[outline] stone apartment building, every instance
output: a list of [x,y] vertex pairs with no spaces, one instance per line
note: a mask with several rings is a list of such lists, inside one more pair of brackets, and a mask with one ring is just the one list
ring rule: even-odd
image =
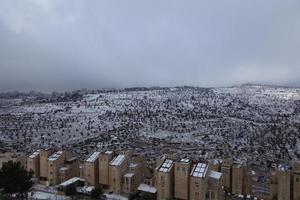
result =
[[128,163],[128,159],[126,155],[125,154],[121,154],[117,156],[109,163],[109,190],[114,192],[115,193],[119,194],[122,193],[123,189],[122,185],[123,181],[123,176],[125,173],[127,169]]
[[283,166],[279,166],[276,170],[272,172],[271,177],[270,190],[271,188],[271,197],[272,199],[276,197],[281,200],[290,200],[291,198],[291,174],[287,167]]
[[200,162],[194,162],[189,159],[181,159],[175,162],[171,159],[163,157],[165,158],[158,160],[158,164],[156,169],[155,174],[157,193],[157,200],[168,199],[191,200],[218,200],[223,199],[222,186],[222,173],[212,170],[211,169],[209,164]]
[[293,200],[300,200],[300,161],[298,161],[293,163],[292,178],[293,185],[292,189],[293,187]]
[[247,166],[239,163],[234,163],[232,167],[232,193],[238,195],[242,195],[246,196],[251,194],[251,179],[249,170]]
[[190,176],[190,200],[205,200],[207,191],[208,191],[208,174],[209,168],[207,163],[195,163],[197,164],[193,164]]
[[175,163],[175,198],[184,200],[188,200],[189,198],[189,180],[191,164],[191,160],[189,159],[182,159],[176,162]]
[[210,170],[208,176],[208,190],[206,194],[206,199],[211,200],[218,200],[223,199],[222,186],[222,173],[216,171]]
[[48,185],[56,185],[69,179],[73,177],[76,177],[80,175],[79,168],[79,162],[78,158],[74,157],[67,151],[58,151],[53,154],[51,149],[42,149],[33,153],[27,157],[27,171],[34,171],[33,178],[43,184]]
[[231,182],[232,184],[232,166],[233,162],[232,159],[231,159],[228,158],[223,160],[223,164],[221,166],[221,173],[223,174],[222,183],[223,186],[225,191],[227,192],[231,192],[232,187]]
[[103,186],[101,187],[108,188],[109,184],[109,164],[111,160],[112,160],[114,155],[113,151],[106,151],[105,153],[101,153],[98,160],[99,160],[99,184]]
[[35,152],[28,157],[27,162],[27,171],[32,171],[33,173],[33,177],[35,180],[39,180],[40,176],[40,151],[37,151]]
[[48,180],[47,180],[49,185],[56,185],[60,183],[60,173],[59,169],[64,165],[64,161],[66,160],[66,152],[64,151],[58,151],[49,156],[48,161],[48,177],[47,175]]
[[79,167],[79,159],[75,157],[69,157],[71,158],[67,158],[64,162],[64,166],[59,169],[60,178],[60,182],[64,182],[71,178],[80,176]]
[[174,195],[174,161],[170,159],[166,158],[165,158],[158,167],[156,171],[156,179],[157,195],[157,199],[172,199]]
[[98,160],[101,153],[96,151],[97,152],[92,153],[85,161],[84,168],[84,175],[86,183],[89,185],[95,186],[96,185],[99,183],[99,160]]
[[41,149],[39,152],[40,166],[39,164],[40,168],[40,182],[46,184],[46,183],[48,179],[48,157],[51,155],[52,151],[51,149]]

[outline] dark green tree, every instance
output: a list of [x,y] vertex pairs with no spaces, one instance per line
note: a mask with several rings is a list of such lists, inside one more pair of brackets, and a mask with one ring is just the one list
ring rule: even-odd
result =
[[74,187],[67,187],[66,191],[65,192],[66,197],[67,196],[71,196],[72,200],[75,194],[76,196],[76,188]]
[[13,194],[18,194],[20,200],[21,199],[26,199],[27,195],[27,193],[33,185],[33,183],[31,179],[33,175],[33,172],[27,172],[21,164],[20,162],[14,162],[10,161],[8,162],[3,164],[2,168],[0,171],[0,188],[4,188],[4,194],[8,196],[9,197]]
[[103,190],[101,186],[96,186],[95,189],[94,188],[91,192],[91,196],[93,199],[97,199],[98,198],[103,194]]

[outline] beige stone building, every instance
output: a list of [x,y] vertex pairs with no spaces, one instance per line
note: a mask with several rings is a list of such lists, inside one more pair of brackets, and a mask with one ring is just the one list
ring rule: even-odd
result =
[[184,200],[188,200],[189,198],[189,181],[191,166],[191,161],[188,159],[182,159],[179,161],[175,162],[175,173],[174,171],[175,177],[174,183],[175,185],[175,198]]
[[209,200],[220,200],[224,198],[222,191],[222,173],[215,171],[211,170],[210,172],[209,170],[208,181],[208,191],[206,193],[206,199]]
[[84,170],[84,175],[86,183],[89,185],[95,186],[98,185],[99,181],[99,162],[98,160],[101,153],[102,152],[95,152],[89,156],[85,161]]
[[223,160],[223,162],[221,166],[221,172],[223,175],[222,182],[223,187],[224,185],[224,190],[228,192],[231,192],[232,175],[232,159],[227,159]]
[[209,167],[207,163],[195,163],[197,164],[193,164],[193,165],[190,176],[190,200],[205,200],[206,196],[207,196],[208,186],[208,175]]
[[135,181],[137,177],[134,173],[128,172],[123,175],[122,186],[122,192],[128,194],[129,194],[135,191],[137,187]]
[[40,176],[40,152],[39,150],[35,152],[28,157],[27,162],[27,171],[32,171],[33,173],[33,178],[37,180],[39,180]]
[[[124,187],[123,188],[127,190],[122,192],[129,193],[127,194],[137,191],[138,186],[140,185],[144,177],[144,166],[142,162],[139,162],[131,161],[128,166],[128,168],[127,172],[124,176],[123,183],[124,183]],[[127,185],[128,182],[131,185]]]
[[127,169],[128,165],[128,159],[126,155],[122,154],[121,154],[117,156],[109,163],[109,190],[113,192],[118,194],[122,193],[122,188],[123,190],[122,184],[123,180],[123,176],[125,173]]
[[287,170],[287,168],[283,167],[280,166],[276,171],[272,172],[271,179],[271,183],[270,187],[271,191],[271,198],[277,197],[280,200],[290,200],[291,198],[291,175],[290,171]]
[[232,168],[232,193],[238,195],[242,195],[246,196],[251,194],[251,180],[250,173],[247,166],[245,166],[241,164],[234,164]]
[[161,164],[157,167],[156,172],[156,181],[157,195],[157,199],[159,200],[166,199],[164,200],[172,199],[174,196],[174,161],[170,159],[166,159],[166,158],[161,162],[158,163]]
[[300,200],[300,161],[296,161],[298,162],[294,162],[293,167],[292,175],[293,177],[293,200]]
[[213,159],[209,161],[210,170],[216,171],[219,172],[221,171],[221,168],[223,161],[222,159]]
[[64,165],[59,169],[60,182],[64,182],[71,178],[75,177],[79,177],[80,176],[79,167],[79,162],[78,158],[74,157],[70,157],[72,158],[69,158],[64,161]]
[[27,170],[30,171],[32,170],[34,173],[34,178],[38,181],[43,184],[50,185],[56,185],[67,180],[71,178],[80,176],[79,162],[78,158],[74,157],[67,151],[58,151],[52,154],[51,155],[52,150],[48,149],[44,149],[36,151],[27,158]]
[[46,182],[48,179],[48,157],[51,155],[52,151],[51,149],[43,149],[39,151],[40,159],[40,179],[41,183],[46,183]]
[[108,188],[109,182],[109,164],[113,157],[113,152],[111,151],[106,151],[105,153],[101,153],[99,157],[99,184],[103,186],[104,188]]
[[64,162],[66,158],[66,152],[62,151],[58,151],[48,157],[48,180],[47,180],[49,185],[56,185],[60,183],[60,177],[59,170],[64,164]]

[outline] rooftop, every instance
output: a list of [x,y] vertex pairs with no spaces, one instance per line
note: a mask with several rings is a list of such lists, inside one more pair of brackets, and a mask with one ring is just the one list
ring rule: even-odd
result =
[[39,151],[37,151],[35,152],[28,157],[30,158],[35,158],[39,155]]
[[216,180],[220,180],[221,176],[222,178],[222,173],[215,171],[213,171],[213,170],[209,172],[209,178],[216,179]]
[[183,163],[189,163],[190,161],[190,159],[184,158],[186,159],[181,159],[180,162]]
[[129,164],[129,168],[134,168],[140,165],[139,164],[139,163],[132,162]]
[[95,162],[98,158],[101,153],[102,152],[95,152],[87,158],[86,162]]
[[194,165],[191,172],[191,176],[195,177],[204,178],[206,176],[208,168],[208,165],[205,163],[198,163]]
[[65,171],[69,169],[68,167],[62,167],[58,170],[63,171]]
[[106,151],[105,154],[112,154],[114,152],[112,151]]
[[169,159],[166,159],[160,167],[159,171],[162,172],[169,172],[171,169],[173,165],[174,161]]
[[74,177],[60,184],[59,186],[61,186],[65,187],[70,185],[80,180],[82,180],[78,177]]
[[110,163],[110,165],[117,166],[121,165],[125,159],[126,156],[122,154],[119,155],[113,159]]
[[133,177],[134,175],[134,173],[126,173],[124,176],[124,177],[129,178]]
[[157,189],[156,188],[146,184],[140,184],[138,188],[139,191],[151,193],[155,194],[157,191]]
[[54,161],[58,159],[63,153],[63,151],[59,151],[51,155],[48,159],[50,161]]

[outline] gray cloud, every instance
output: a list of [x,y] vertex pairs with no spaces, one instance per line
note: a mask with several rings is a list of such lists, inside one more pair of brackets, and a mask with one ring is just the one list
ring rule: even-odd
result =
[[264,0],[242,1],[238,0],[218,1],[178,1],[174,0],[158,1],[142,1],[138,0],[118,1],[74,0],[70,1],[50,0],[1,0],[0,8],[0,91],[15,90],[60,90],[80,88],[85,87],[90,88],[113,87],[146,86],[160,85],[164,86],[183,85],[206,86],[220,86],[252,82],[300,86],[300,2],[296,0]]

